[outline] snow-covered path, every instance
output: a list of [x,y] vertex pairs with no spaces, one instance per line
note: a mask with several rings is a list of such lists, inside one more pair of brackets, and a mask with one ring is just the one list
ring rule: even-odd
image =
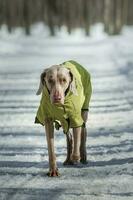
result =
[[[72,199],[95,200],[110,200],[114,199],[127,200],[133,199],[133,29],[129,29],[120,36],[112,37],[100,37],[102,38],[92,37],[87,39],[74,36],[57,38],[44,37],[41,31],[29,37],[24,36],[19,32],[13,36],[5,34],[4,30],[0,32],[0,200],[57,200],[68,200]],[[77,167],[64,167],[61,163],[65,160],[66,152],[66,148],[65,137],[61,131],[55,133],[55,139],[58,165],[61,174],[61,178],[48,178],[46,175],[48,168],[47,145],[43,128],[39,125],[34,125],[34,119],[40,97],[35,95],[39,82],[39,75],[43,68],[47,67],[53,64],[57,64],[70,59],[76,60],[87,68],[92,75],[93,91],[89,118],[87,126],[88,130],[87,149],[89,162],[86,166],[80,165]]]

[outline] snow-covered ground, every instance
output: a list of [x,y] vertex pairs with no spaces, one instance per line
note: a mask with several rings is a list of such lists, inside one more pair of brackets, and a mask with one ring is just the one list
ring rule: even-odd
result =
[[[6,31],[4,25],[0,31],[0,200],[64,200],[77,200],[81,199],[86,200],[133,200],[133,28],[125,28],[120,36],[109,37],[102,33],[102,29],[99,25],[93,28],[90,37],[86,38],[82,31],[78,30],[68,37],[64,29],[60,32],[54,38],[50,37],[41,24],[32,27],[32,35],[28,37],[23,34],[22,30],[18,29],[10,36]],[[57,64],[70,59],[76,60],[88,69],[92,75],[93,93],[91,103],[89,119],[87,124],[88,132],[87,146],[88,158],[88,164],[75,167],[64,167],[61,163],[65,160],[66,152],[66,146],[65,137],[61,130],[55,134],[55,139],[58,165],[61,174],[61,178],[50,178],[46,176],[48,168],[47,146],[44,131],[42,126],[34,124],[34,118],[39,103],[40,97],[35,95],[39,82],[39,76],[41,71],[45,68],[53,64]]]

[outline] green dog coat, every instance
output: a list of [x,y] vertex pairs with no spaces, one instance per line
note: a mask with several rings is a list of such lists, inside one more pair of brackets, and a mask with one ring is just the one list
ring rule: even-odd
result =
[[39,123],[43,125],[44,127],[45,123],[45,119],[48,118],[55,122],[56,127],[57,129],[57,124],[61,124],[59,125],[63,127],[64,133],[68,132],[69,128],[79,127],[83,125],[83,120],[81,114],[82,110],[88,110],[92,91],[90,76],[89,72],[79,64],[77,62],[73,61],[67,61],[63,63],[62,63],[64,67],[68,68],[71,72],[73,75],[73,81],[75,81],[75,83],[77,94],[73,94],[73,92],[69,90],[66,95],[65,98],[64,105],[58,105],[58,106],[51,103],[49,93],[46,87],[43,88],[42,95],[40,102],[39,108],[38,108],[35,120],[35,123]]

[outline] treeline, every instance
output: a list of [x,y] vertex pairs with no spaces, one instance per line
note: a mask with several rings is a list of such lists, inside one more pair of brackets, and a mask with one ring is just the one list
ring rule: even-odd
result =
[[10,33],[16,27],[24,27],[26,31],[26,34],[30,34],[30,28],[33,23],[39,22],[43,22],[48,25],[51,35],[55,34],[57,28],[62,28],[60,27],[64,25],[68,28],[68,32],[71,33],[72,29],[79,27],[84,28],[87,35],[89,36],[90,26],[101,21],[104,25],[105,32],[111,35],[120,33],[121,29],[122,29],[123,25],[133,25],[133,0],[0,0],[0,26],[6,24]]

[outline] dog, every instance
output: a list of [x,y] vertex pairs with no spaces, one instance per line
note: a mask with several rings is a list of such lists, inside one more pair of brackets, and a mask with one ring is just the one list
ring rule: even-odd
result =
[[[54,177],[60,175],[56,162],[56,158],[54,148],[54,124],[58,130],[61,126],[66,135],[67,143],[67,157],[64,163],[64,165],[74,164],[78,162],[87,163],[86,146],[86,134],[87,134],[85,125],[87,121],[88,115],[89,104],[92,92],[91,79],[90,73],[82,66],[75,61],[71,60],[58,65],[54,65],[49,68],[45,69],[40,76],[40,84],[38,90],[36,94],[38,95],[42,94],[39,107],[36,114],[35,123],[39,123],[45,126],[45,130],[46,134],[48,148],[49,162],[49,169],[48,176]],[[69,130],[71,128],[74,130],[72,135]]]

